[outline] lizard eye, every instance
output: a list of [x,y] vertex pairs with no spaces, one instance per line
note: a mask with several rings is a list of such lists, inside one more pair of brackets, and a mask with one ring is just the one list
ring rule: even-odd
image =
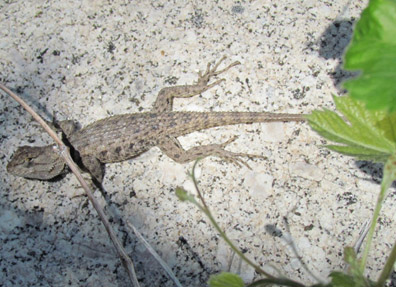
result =
[[28,166],[32,164],[32,159],[34,158],[30,157],[26,157],[24,160],[25,165],[27,165]]

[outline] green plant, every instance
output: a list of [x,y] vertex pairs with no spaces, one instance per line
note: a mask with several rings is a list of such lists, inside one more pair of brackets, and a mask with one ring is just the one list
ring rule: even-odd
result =
[[347,89],[351,97],[357,100],[361,100],[366,104],[367,108],[373,110],[384,109],[392,112],[396,112],[396,86],[394,82],[396,75],[396,5],[395,0],[371,0],[367,8],[362,12],[361,17],[355,28],[353,37],[350,45],[345,55],[344,68],[348,70],[360,70],[362,74],[358,77],[347,81],[344,85]]

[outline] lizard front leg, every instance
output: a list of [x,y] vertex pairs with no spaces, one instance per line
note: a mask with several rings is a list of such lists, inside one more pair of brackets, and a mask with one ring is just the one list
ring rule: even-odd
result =
[[179,141],[174,137],[168,136],[157,145],[168,157],[179,163],[185,163],[209,156],[216,156],[233,163],[237,165],[238,167],[242,164],[250,169],[250,166],[243,160],[239,157],[254,157],[265,158],[264,156],[248,154],[246,153],[237,153],[225,150],[224,148],[229,144],[234,141],[237,137],[236,136],[225,142],[220,144],[212,144],[199,146],[186,150],[182,147]]
[[81,155],[81,158],[83,166],[88,170],[92,177],[96,179],[99,182],[97,183],[102,183],[104,173],[103,171],[103,167],[100,161],[94,156]]
[[223,57],[211,69],[210,62],[207,66],[207,69],[203,75],[200,71],[198,74],[199,77],[197,83],[193,85],[184,85],[180,86],[168,87],[161,89],[153,106],[152,111],[157,113],[168,112],[172,111],[173,101],[174,98],[185,98],[192,97],[201,93],[221,83],[225,79],[220,79],[208,85],[210,78],[218,75],[226,71],[232,67],[241,63],[237,61],[231,64],[225,68],[221,70],[217,71],[217,69],[222,62],[226,57]]

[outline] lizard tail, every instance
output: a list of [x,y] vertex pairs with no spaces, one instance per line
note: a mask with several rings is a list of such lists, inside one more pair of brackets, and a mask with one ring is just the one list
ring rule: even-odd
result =
[[183,135],[196,131],[220,126],[240,124],[247,124],[265,122],[279,122],[302,121],[306,121],[305,114],[290,114],[278,113],[256,112],[184,112],[178,112],[168,116],[173,117],[179,117],[176,119],[167,119],[170,121],[174,121],[184,123],[179,125],[172,125],[168,130],[170,134]]
[[296,114],[278,113],[256,112],[213,112],[203,120],[206,127],[213,127],[225,125],[243,124],[247,124],[263,122],[279,122],[302,121],[306,121],[305,114]]

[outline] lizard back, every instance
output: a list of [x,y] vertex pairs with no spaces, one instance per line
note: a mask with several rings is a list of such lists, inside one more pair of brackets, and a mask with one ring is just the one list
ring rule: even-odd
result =
[[224,125],[243,124],[258,122],[285,121],[304,121],[303,115],[264,113],[266,112],[168,112],[162,113],[148,112],[146,113],[141,113],[118,115],[97,121],[74,133],[69,139],[74,148],[83,156],[94,156],[102,162],[107,163],[116,162],[126,160],[136,156],[146,151],[160,142],[167,137],[178,137],[196,131]]

